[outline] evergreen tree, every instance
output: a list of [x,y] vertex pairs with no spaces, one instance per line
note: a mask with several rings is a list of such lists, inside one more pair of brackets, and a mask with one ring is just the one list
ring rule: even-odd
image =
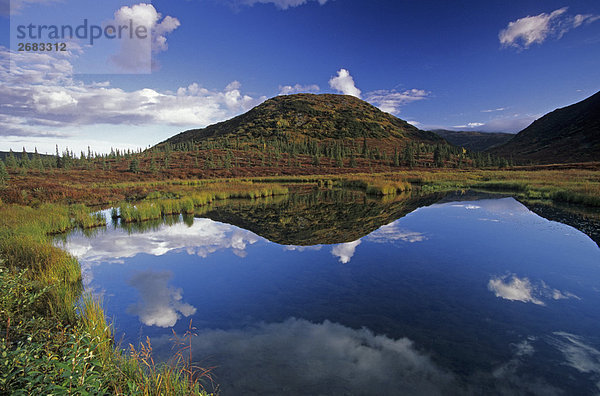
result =
[[439,145],[434,149],[433,157],[433,161],[436,167],[443,167],[444,163],[442,155],[442,151]]
[[0,160],[0,186],[4,185],[9,178],[9,176],[8,172],[4,163],[4,161]]
[[29,169],[31,165],[29,157],[26,151],[25,147],[23,147],[22,155],[21,160],[21,166],[26,169]]
[[155,156],[152,156],[149,168],[149,170],[152,174],[156,174],[157,172],[157,168],[156,163],[154,157]]
[[8,156],[6,160],[6,164],[9,168],[13,168],[13,169],[18,167],[18,163],[13,151],[11,148]]
[[134,173],[138,173],[139,171],[139,160],[135,157],[130,161],[129,170]]
[[352,168],[355,168],[357,166],[356,157],[355,159],[354,151],[352,151],[350,159],[350,165],[348,165]]

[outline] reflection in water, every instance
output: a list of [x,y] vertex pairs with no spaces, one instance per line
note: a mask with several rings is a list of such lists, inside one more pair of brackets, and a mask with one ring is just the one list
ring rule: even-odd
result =
[[161,256],[174,251],[185,250],[188,254],[205,257],[220,250],[230,249],[235,254],[240,257],[244,257],[246,247],[257,242],[260,238],[251,232],[226,224],[215,222],[211,220],[198,218],[190,226],[180,222],[170,226],[166,224],[157,224],[143,233],[130,233],[130,229],[116,229],[111,232],[107,232],[96,238],[90,239],[82,234],[73,234],[65,244],[65,248],[79,259],[82,269],[83,284],[88,287],[93,279],[92,266],[109,263],[124,263],[126,259],[142,254]]
[[148,271],[135,274],[128,283],[136,289],[141,297],[138,303],[131,305],[126,309],[128,313],[139,316],[140,321],[147,326],[170,327],[174,326],[181,315],[188,317],[196,312],[196,308],[189,304],[182,302],[182,289],[170,287],[168,284],[173,275],[168,272],[159,272]]
[[554,337],[550,338],[550,342],[559,350],[563,353],[568,365],[572,367],[581,373],[591,374],[596,382],[596,386],[600,391],[600,351],[588,344],[584,338],[582,337],[565,332],[554,332]]
[[344,264],[349,262],[353,256],[355,252],[356,248],[361,242],[360,240],[356,240],[356,241],[340,244],[333,246],[331,252],[334,256],[339,257],[339,261]]
[[514,274],[511,276],[507,275],[500,277],[495,276],[490,279],[488,283],[488,289],[494,293],[498,297],[513,301],[530,302],[539,305],[546,305],[541,299],[551,299],[556,300],[573,298],[580,299],[575,295],[568,292],[562,292],[556,289],[551,288],[542,281],[537,285],[533,285],[527,277],[519,278]]
[[[333,395],[354,394],[359,395],[374,394],[440,395],[453,381],[453,376],[440,368],[427,356],[416,349],[411,341],[405,338],[395,340],[382,335],[376,335],[364,328],[356,330],[332,322],[314,323],[301,319],[291,318],[281,323],[258,324],[245,329],[225,330],[205,330],[192,340],[194,353],[198,356],[212,356],[215,364],[226,369],[216,371],[224,395],[296,395],[329,394]],[[155,348],[167,354],[170,346],[167,336],[153,342]]]
[[206,366],[219,366],[215,372],[224,394],[536,394],[598,394],[600,378],[600,283],[600,250],[588,237],[570,227],[538,217],[512,198],[459,194],[431,205],[438,198],[400,197],[379,202],[351,192],[330,192],[271,200],[219,202],[202,209],[207,218],[187,219],[185,224],[171,217],[172,226],[157,223],[134,229],[111,228],[88,238],[78,233],[67,236],[64,246],[79,257],[88,290],[105,290],[106,313],[119,324],[118,334],[131,343],[139,336],[150,336],[156,351],[172,351],[167,339],[172,329],[181,334],[187,326],[180,318],[187,316],[200,331],[194,339],[194,355]]
[[396,222],[383,226],[366,237],[370,242],[387,243],[392,243],[396,241],[402,241],[411,243],[418,242],[422,242],[428,238],[422,232],[416,232],[400,228],[400,225]]
[[157,256],[161,256],[174,250],[185,249],[188,253],[204,257],[219,250],[232,249],[236,254],[243,256],[246,245],[255,243],[259,238],[252,233],[227,224],[220,223],[207,219],[196,219],[191,226],[181,223],[170,226],[164,224],[144,233],[137,233],[129,234],[119,229],[95,239],[80,237],[70,238],[68,246],[69,250],[84,262],[113,262],[132,257],[142,253]]

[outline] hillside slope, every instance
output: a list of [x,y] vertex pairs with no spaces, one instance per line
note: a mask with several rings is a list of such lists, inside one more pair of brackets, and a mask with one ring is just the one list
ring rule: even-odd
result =
[[519,161],[531,161],[541,163],[559,163],[596,161],[600,160],[600,91],[594,95],[582,101],[567,107],[558,109],[537,120],[505,144],[488,150],[493,154],[506,157],[512,157]]
[[389,139],[421,142],[431,144],[444,143],[443,139],[431,132],[423,131],[392,115],[381,111],[368,103],[352,96],[329,94],[297,94],[273,97],[244,114],[202,129],[192,129],[176,135],[158,145],[167,143],[176,144],[222,137],[232,137],[250,140],[276,138],[294,140],[307,139],[354,139],[371,138],[380,140]]
[[453,131],[440,129],[431,131],[443,138],[450,143],[456,146],[462,147],[474,151],[484,151],[503,144],[507,142],[516,135],[508,133],[493,133],[473,131]]

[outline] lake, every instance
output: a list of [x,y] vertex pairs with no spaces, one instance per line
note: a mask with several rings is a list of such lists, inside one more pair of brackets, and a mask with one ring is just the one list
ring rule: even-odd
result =
[[254,201],[230,200],[207,206],[195,217],[175,217],[134,225],[114,224],[100,230],[70,233],[59,243],[80,260],[85,289],[102,299],[107,316],[114,322],[116,337],[124,346],[150,338],[158,360],[173,355],[172,330],[182,336],[191,324],[194,328],[193,359],[204,367],[216,367],[213,372],[222,395],[243,395],[526,394],[600,394],[600,248],[588,235],[571,226],[541,217],[510,196],[471,192],[373,199],[354,191],[324,190]]

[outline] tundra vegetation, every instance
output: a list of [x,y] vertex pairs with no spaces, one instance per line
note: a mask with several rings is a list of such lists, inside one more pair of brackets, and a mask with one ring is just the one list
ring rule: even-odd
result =
[[111,324],[106,321],[100,302],[83,294],[80,268],[76,259],[52,244],[52,235],[77,228],[88,229],[105,226],[105,218],[97,213],[98,209],[113,207],[112,216],[127,224],[135,224],[173,214],[193,215],[214,202],[227,199],[272,197],[307,188],[339,188],[359,190],[371,196],[389,196],[408,192],[429,193],[465,189],[508,192],[520,198],[600,207],[600,179],[599,164],[543,166],[512,166],[511,161],[444,145],[408,144],[403,147],[380,147],[365,139],[360,146],[333,139],[324,143],[308,140],[298,142],[272,141],[221,141],[217,140],[176,146],[169,145],[137,153],[114,150],[109,155],[98,155],[89,150],[78,157],[68,150],[49,156],[10,153],[0,164],[0,345],[2,357],[0,368],[0,393],[45,394],[84,394],[102,391],[118,394],[206,394],[203,387],[211,380],[210,370],[194,367],[189,355],[182,353],[192,335],[191,331],[180,337],[180,349],[168,363],[157,364],[153,361],[151,341],[135,346],[115,345]]

